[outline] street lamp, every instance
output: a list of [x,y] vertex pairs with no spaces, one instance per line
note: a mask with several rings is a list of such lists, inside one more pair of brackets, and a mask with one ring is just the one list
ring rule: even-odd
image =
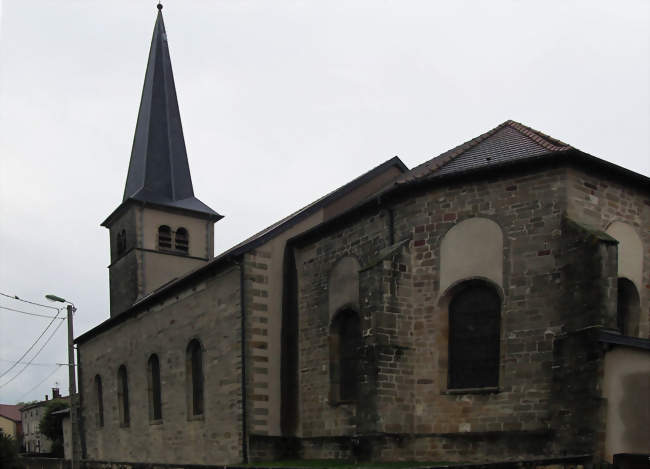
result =
[[70,414],[71,422],[71,440],[70,444],[71,454],[71,469],[75,469],[75,449],[76,427],[76,417],[75,398],[76,390],[75,367],[74,349],[73,340],[73,313],[77,310],[73,303],[56,295],[49,294],[44,297],[51,301],[56,302],[67,303],[66,307],[67,311],[68,341],[68,359],[69,381]]

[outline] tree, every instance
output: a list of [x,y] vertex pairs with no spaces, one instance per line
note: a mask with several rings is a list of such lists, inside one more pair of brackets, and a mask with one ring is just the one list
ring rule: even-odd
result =
[[62,423],[63,415],[59,414],[55,414],[55,412],[69,408],[69,404],[67,400],[57,399],[49,402],[46,406],[45,412],[40,422],[40,432],[51,440],[52,440],[52,447],[51,451],[55,457],[63,457],[63,434]]
[[23,465],[19,459],[16,440],[12,437],[0,431],[0,467],[4,469],[23,469]]

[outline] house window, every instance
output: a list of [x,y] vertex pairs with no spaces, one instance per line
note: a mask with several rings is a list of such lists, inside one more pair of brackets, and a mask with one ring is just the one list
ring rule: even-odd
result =
[[190,416],[199,416],[204,414],[204,401],[203,388],[204,384],[203,367],[203,351],[200,343],[197,339],[193,339],[188,345],[186,353],[186,368],[187,380],[188,402],[188,410]]
[[185,228],[181,227],[176,230],[175,237],[175,248],[176,250],[187,254],[189,250],[189,239],[188,232]]
[[158,230],[158,248],[161,250],[170,250],[172,247],[172,242],[171,231],[170,227],[166,225],[161,225]]
[[350,402],[358,399],[359,356],[362,344],[362,340],[359,315],[354,311],[347,309],[337,313],[331,324],[330,333],[330,374],[331,394],[330,399],[332,403]]
[[618,285],[617,312],[617,327],[621,334],[634,337],[638,336],[638,327],[640,316],[640,298],[634,283],[626,278],[618,278]]
[[128,388],[127,371],[125,366],[121,365],[118,370],[118,400],[120,420],[121,426],[129,426],[130,422]]
[[97,427],[104,427],[104,419],[103,398],[103,394],[101,377],[97,374],[95,377],[95,384],[97,404]]
[[148,384],[149,406],[149,415],[151,421],[162,420],[161,393],[160,370],[159,360],[156,354],[152,354],[148,361],[147,372]]
[[448,389],[489,388],[498,386],[499,368],[500,314],[501,299],[495,289],[483,282],[465,282],[451,299],[449,307],[449,362]]

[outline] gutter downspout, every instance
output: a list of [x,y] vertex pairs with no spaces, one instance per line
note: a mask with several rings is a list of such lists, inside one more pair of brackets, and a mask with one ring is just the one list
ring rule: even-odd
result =
[[247,420],[247,393],[246,385],[247,381],[246,368],[246,320],[245,297],[245,293],[244,289],[245,285],[244,258],[243,254],[238,262],[234,262],[239,266],[240,278],[240,286],[241,330],[241,378],[242,400],[242,452],[243,464],[248,464],[248,443]]

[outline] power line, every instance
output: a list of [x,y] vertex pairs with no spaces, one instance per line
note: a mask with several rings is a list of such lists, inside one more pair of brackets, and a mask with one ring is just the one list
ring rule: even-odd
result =
[[[48,318],[56,318],[56,316],[38,314],[36,313],[32,313],[7,307],[1,306],[0,305],[0,309],[2,309],[19,313],[28,315],[41,317]],[[63,320],[66,318],[59,318],[57,319]]]
[[[23,353],[17,361],[20,361],[27,356],[28,353],[35,347],[38,342],[45,334],[52,324],[56,321],[57,317],[55,316],[45,328],[34,342],[27,350],[25,353]],[[17,363],[15,363],[9,367],[9,369],[0,375],[0,379],[16,367]],[[57,330],[63,324],[62,320],[57,327]],[[58,317],[58,312],[57,315]]]
[[[51,366],[58,365],[58,363],[30,363],[30,366],[42,366],[47,367]],[[10,360],[0,358],[0,361],[5,362],[19,364],[25,364],[30,362],[17,361],[11,360]]]
[[2,296],[20,301],[26,303],[43,307],[56,310],[59,311],[59,308],[54,307],[52,306],[26,300],[20,298],[16,295],[11,295],[0,292],[0,296]]
[[57,365],[57,368],[51,373],[47,376],[35,386],[25,393],[18,398],[19,401],[37,388],[44,382],[56,373],[63,365]]
[[[31,359],[22,369],[6,382],[0,385],[0,389],[1,388],[12,382],[15,378],[22,374],[43,349],[50,341],[63,323],[61,321],[41,347]],[[15,363],[12,367],[15,367]]]

